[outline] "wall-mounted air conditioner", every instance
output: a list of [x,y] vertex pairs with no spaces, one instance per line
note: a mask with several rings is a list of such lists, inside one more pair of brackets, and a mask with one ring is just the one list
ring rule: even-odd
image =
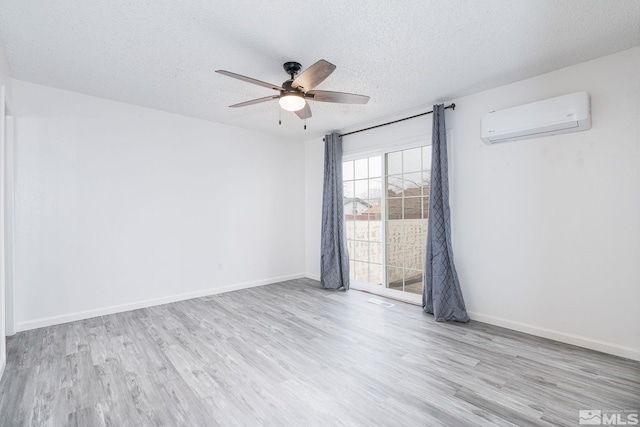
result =
[[488,144],[526,139],[586,130],[591,128],[590,99],[588,92],[579,92],[489,113],[483,116],[481,122],[481,136],[484,142]]

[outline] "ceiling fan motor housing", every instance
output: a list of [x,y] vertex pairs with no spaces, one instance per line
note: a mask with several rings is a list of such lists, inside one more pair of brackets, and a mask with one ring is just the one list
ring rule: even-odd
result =
[[292,87],[293,78],[282,83],[282,88],[286,89],[285,90],[285,92],[300,92]]

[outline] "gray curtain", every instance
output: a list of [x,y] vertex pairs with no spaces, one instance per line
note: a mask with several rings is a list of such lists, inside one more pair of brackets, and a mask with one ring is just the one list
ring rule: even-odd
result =
[[447,149],[444,104],[433,106],[432,163],[429,204],[428,234],[425,272],[424,276],[422,306],[425,311],[434,315],[435,321],[447,321],[468,322],[469,318],[465,306],[456,270],[454,264],[451,240],[451,229],[449,199]]
[[336,132],[325,136],[324,179],[322,213],[321,258],[321,281],[324,288],[349,290],[349,260],[346,239],[346,230],[344,216],[344,207],[342,173],[342,139]]

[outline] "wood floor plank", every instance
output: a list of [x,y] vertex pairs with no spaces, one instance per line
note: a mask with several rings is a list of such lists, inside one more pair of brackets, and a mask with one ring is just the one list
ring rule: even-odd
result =
[[370,295],[355,291],[341,292],[323,290],[315,280],[302,279],[101,317],[19,333],[8,340],[7,368],[0,382],[0,426],[62,425],[77,426],[327,426],[382,425],[477,426],[578,425],[578,409],[640,409],[640,363],[476,322],[466,324],[438,323],[416,306],[393,301],[393,308],[369,303]]

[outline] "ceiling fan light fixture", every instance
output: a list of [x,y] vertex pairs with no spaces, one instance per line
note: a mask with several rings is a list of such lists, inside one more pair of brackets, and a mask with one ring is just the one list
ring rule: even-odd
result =
[[279,100],[280,106],[285,110],[294,112],[300,110],[304,108],[306,103],[305,99],[299,94],[295,93],[288,93],[281,96]]

